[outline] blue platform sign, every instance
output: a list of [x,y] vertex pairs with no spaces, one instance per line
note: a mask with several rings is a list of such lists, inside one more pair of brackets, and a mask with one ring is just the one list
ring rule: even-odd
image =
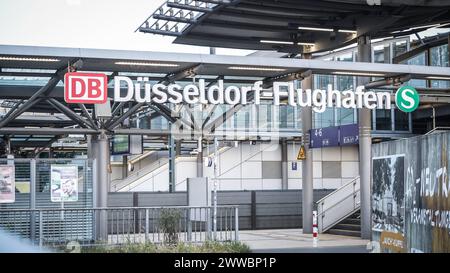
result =
[[292,170],[297,170],[297,162],[292,162]]
[[332,127],[327,127],[323,128],[313,129],[310,132],[311,139],[310,140],[310,148],[315,148],[328,147],[339,146],[339,128],[336,126]]
[[351,124],[347,125],[344,125],[340,126],[340,141],[339,139],[340,146],[354,145],[359,144],[359,131],[358,124]]
[[351,125],[334,126],[330,127],[320,128],[310,130],[310,148],[334,147],[338,146],[342,146],[355,145],[359,143],[359,129],[357,124],[349,124]]

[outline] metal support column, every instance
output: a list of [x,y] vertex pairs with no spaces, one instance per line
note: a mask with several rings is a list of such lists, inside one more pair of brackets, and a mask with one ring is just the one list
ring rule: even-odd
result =
[[[359,132],[359,168],[360,178],[361,200],[361,238],[366,239],[371,239],[371,109],[363,108],[358,110]],[[358,38],[358,44],[357,48],[358,54],[358,62],[371,62],[371,41],[369,36],[362,36]],[[358,86],[366,84],[370,81],[370,77],[358,77]]]
[[217,137],[215,137],[214,140],[214,174],[213,195],[213,236],[214,240],[217,240],[217,195],[218,183],[217,179],[218,163],[218,155],[219,157],[218,151],[219,145]]
[[[169,164],[169,192],[175,192],[176,188],[175,164],[176,164],[175,160],[176,156],[175,149],[175,142],[173,134],[169,134],[168,138]],[[172,124],[173,123],[169,122],[169,129],[172,133]]]
[[128,157],[127,155],[123,155],[122,158],[122,179],[125,179],[128,175]]
[[[306,159],[302,160],[302,228],[304,234],[312,234],[313,208],[313,164],[312,151],[309,147],[310,136],[309,132],[312,127],[312,107],[302,107],[301,113],[302,115],[302,133],[303,143],[305,150]],[[309,75],[302,80],[301,84],[303,90],[312,89],[312,75]],[[304,54],[303,57],[305,59],[311,59],[311,54]]]
[[282,190],[287,190],[288,188],[288,158],[287,145],[287,141],[284,137],[281,141],[281,156],[282,162],[281,160],[282,176]]
[[180,156],[181,154],[181,148],[182,140],[180,139],[176,141],[175,140],[176,151],[175,149],[176,156]]
[[[92,137],[91,142],[92,152],[94,157],[97,165],[96,168],[96,172],[97,176],[95,180],[96,184],[94,188],[95,190],[94,194],[96,198],[96,204],[95,204],[97,208],[107,208],[107,199],[110,183],[110,174],[109,170],[110,166],[110,149],[109,140],[106,131],[102,130],[100,134],[97,136],[97,140]],[[108,237],[107,228],[107,216],[106,211],[102,210],[97,213],[97,225],[97,238],[102,241],[107,241]]]
[[8,136],[5,136],[3,140],[4,142],[5,147],[5,151],[6,155],[8,155],[12,154],[11,145],[11,143],[10,136],[6,135]]
[[197,177],[203,177],[203,158],[202,141],[202,137],[199,137],[198,141],[198,145],[197,164]]
[[36,236],[36,211],[33,210],[36,209],[36,161],[35,159],[31,159],[30,164],[30,209],[32,210],[30,216],[30,238],[33,243],[35,242]]

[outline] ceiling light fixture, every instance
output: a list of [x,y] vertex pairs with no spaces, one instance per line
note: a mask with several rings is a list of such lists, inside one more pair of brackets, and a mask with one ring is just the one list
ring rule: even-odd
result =
[[165,63],[147,62],[129,62],[121,61],[119,62],[115,62],[116,65],[121,65],[138,66],[145,66],[162,67],[177,67],[180,65],[176,64]]
[[0,61],[20,61],[39,62],[57,62],[61,61],[59,59],[51,58],[36,58],[20,57],[4,56],[0,56]]
[[339,30],[338,31],[338,32],[343,33],[348,33],[355,34],[358,32],[354,30],[349,30],[341,29]]
[[[298,27],[299,30],[303,30],[320,31],[328,32],[332,32],[335,30],[332,28],[327,28],[309,27]],[[356,34],[356,32],[355,30],[343,29],[338,29],[337,32],[344,33],[349,33]]]
[[285,41],[269,40],[260,40],[261,43],[265,43],[280,44],[291,44],[291,45],[295,43],[289,41]]
[[352,72],[336,71],[338,72],[333,72],[333,74],[340,75],[360,76],[377,77],[383,77],[386,75],[379,73],[372,73],[356,72]]
[[334,30],[330,28],[325,28],[309,27],[298,27],[299,30],[305,30],[318,31],[322,31],[331,32]]
[[260,67],[255,67],[237,66],[231,66],[227,68],[233,70],[243,70],[260,71],[271,71],[278,72],[285,71],[285,69],[279,68]]
[[430,76],[426,77],[426,79],[435,80],[450,80],[450,77],[445,77],[433,76]]

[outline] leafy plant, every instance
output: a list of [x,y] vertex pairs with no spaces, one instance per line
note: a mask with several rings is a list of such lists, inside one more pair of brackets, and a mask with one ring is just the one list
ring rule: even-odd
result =
[[250,253],[250,248],[246,244],[239,242],[225,242],[207,241],[206,243],[200,244],[185,243],[181,242],[175,245],[158,245],[151,243],[139,243],[133,244],[129,243],[124,245],[110,246],[82,247],[81,251],[84,253]]
[[176,245],[178,242],[179,222],[181,217],[181,213],[178,209],[168,208],[162,208],[161,211],[159,222],[160,228],[164,235],[164,243],[168,245]]

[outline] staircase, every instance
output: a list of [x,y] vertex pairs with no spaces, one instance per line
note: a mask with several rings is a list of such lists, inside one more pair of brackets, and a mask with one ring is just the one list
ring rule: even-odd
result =
[[360,179],[359,176],[337,189],[318,201],[317,200],[318,221],[318,229],[319,233],[323,233],[327,232],[331,234],[351,236],[360,236]]
[[352,236],[357,237],[361,237],[361,226],[360,211],[358,210],[357,212],[346,218],[340,222],[336,225],[329,229],[326,233],[337,235]]
[[110,191],[114,192],[121,191],[125,188],[131,186],[129,185],[140,179],[164,165],[168,163],[168,158],[160,158],[158,159],[147,166],[135,172],[134,172],[127,177],[123,179],[119,179],[111,181],[110,190]]

